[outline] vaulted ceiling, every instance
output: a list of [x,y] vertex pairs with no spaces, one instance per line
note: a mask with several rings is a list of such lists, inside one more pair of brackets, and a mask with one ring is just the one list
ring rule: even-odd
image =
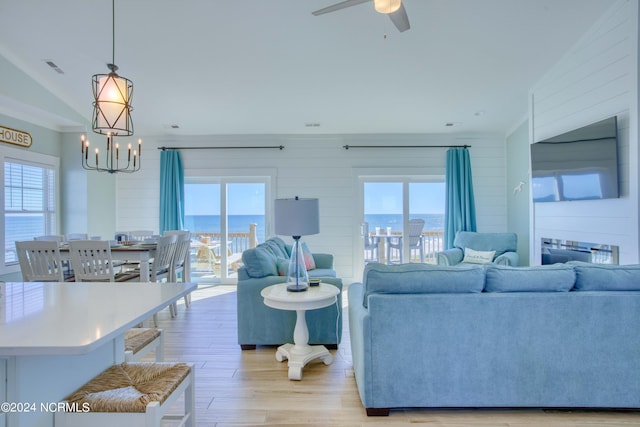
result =
[[[148,135],[262,134],[499,132],[506,133],[526,117],[529,88],[614,4],[614,0],[403,0],[412,28],[400,34],[386,16],[375,12],[371,2],[321,16],[310,13],[335,2],[331,0],[134,0],[115,0],[115,60],[121,75],[134,81],[133,112],[136,133]],[[91,75],[108,72],[106,65],[112,59],[111,4],[110,0],[5,0],[0,3],[0,53],[90,120],[92,110]],[[62,74],[46,64],[53,61]]]

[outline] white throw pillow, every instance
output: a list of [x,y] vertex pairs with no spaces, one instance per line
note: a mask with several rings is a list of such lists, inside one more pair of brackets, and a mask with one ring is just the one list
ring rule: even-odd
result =
[[495,255],[495,251],[477,251],[470,248],[464,248],[464,258],[462,262],[466,263],[483,264],[492,262]]

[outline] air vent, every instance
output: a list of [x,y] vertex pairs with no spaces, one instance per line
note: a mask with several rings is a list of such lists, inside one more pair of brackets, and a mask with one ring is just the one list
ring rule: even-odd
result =
[[47,65],[58,73],[60,74],[64,74],[64,71],[60,68],[52,61],[48,60],[44,60],[44,61]]

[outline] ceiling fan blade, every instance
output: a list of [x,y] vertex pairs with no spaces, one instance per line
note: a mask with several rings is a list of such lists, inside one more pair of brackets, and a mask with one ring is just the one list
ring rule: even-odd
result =
[[332,12],[353,6],[367,2],[372,0],[347,0],[312,12],[313,15],[316,16]]
[[400,32],[403,32],[411,28],[410,27],[409,20],[403,3],[401,3],[400,8],[396,11],[388,15],[391,20]]

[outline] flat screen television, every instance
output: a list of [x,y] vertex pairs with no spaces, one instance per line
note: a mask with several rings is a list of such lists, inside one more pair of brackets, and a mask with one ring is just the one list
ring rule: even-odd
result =
[[619,198],[618,174],[618,155],[617,118],[616,116],[531,144],[532,190],[534,202],[549,202]]

